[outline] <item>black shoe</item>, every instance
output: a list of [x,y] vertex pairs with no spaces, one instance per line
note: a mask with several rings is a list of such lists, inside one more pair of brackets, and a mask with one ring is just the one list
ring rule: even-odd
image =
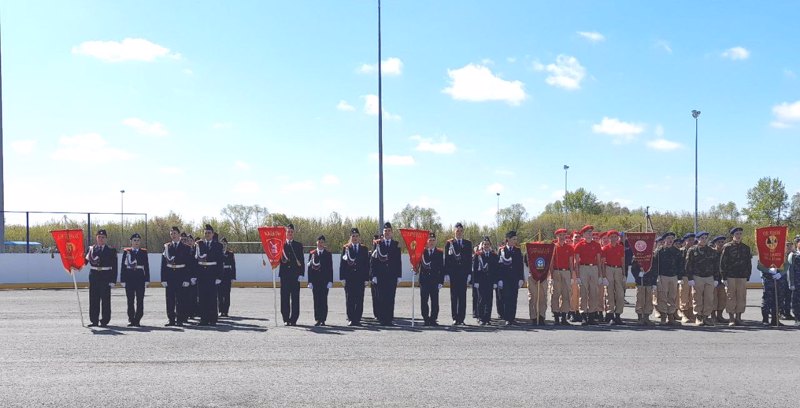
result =
[[86,326],[88,327],[96,327],[99,325],[96,323],[91,323]]
[[127,327],[135,327],[136,325],[136,324],[132,322],[128,324],[127,323]]
[[284,326],[290,326],[290,322],[286,321],[284,322]]
[[454,319],[452,325],[455,326],[459,325],[459,322],[455,320]]
[[589,318],[587,313],[582,313],[581,320],[578,321],[580,321],[582,326],[587,326],[591,324],[595,324],[592,322],[590,322],[590,318]]
[[576,323],[580,323],[584,320],[583,318],[583,314],[575,312],[572,315],[572,317],[571,322]]
[[184,322],[182,321],[178,321],[176,324],[176,326],[182,327],[184,326]]
[[616,314],[614,317],[613,322],[617,325],[625,325],[621,318],[621,314]]
[[174,321],[169,321],[166,325],[165,323],[165,327],[171,327],[176,325]]
[[322,324],[318,321],[316,322],[315,322],[314,326],[317,327],[321,325]]

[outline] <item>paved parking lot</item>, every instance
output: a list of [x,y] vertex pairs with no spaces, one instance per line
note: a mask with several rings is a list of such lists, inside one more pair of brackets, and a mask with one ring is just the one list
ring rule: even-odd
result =
[[[146,293],[144,328],[126,328],[124,290],[113,290],[113,317],[109,329],[81,328],[73,290],[0,290],[0,403],[3,407],[170,406],[230,407],[241,406],[646,406],[793,406],[800,373],[800,332],[794,326],[778,329],[760,327],[760,290],[751,290],[748,296],[747,326],[738,328],[719,327],[645,328],[629,325],[622,327],[479,327],[468,317],[469,327],[411,328],[411,289],[398,289],[397,303],[398,327],[385,328],[369,324],[359,328],[345,327],[343,289],[331,290],[329,327],[314,328],[310,290],[303,289],[300,324],[295,327],[274,327],[272,289],[234,288],[230,319],[223,319],[217,327],[164,328],[164,289],[152,288]],[[439,323],[449,323],[449,297],[443,289]],[[520,311],[527,311],[525,291],[520,293]],[[80,293],[85,312],[89,295],[84,289]],[[623,317],[636,317],[633,309],[627,307]],[[370,296],[366,296],[366,316],[370,316]]]

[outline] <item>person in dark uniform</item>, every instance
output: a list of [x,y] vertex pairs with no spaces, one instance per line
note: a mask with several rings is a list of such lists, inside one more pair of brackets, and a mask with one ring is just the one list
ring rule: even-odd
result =
[[220,242],[222,243],[224,255],[222,263],[223,267],[220,279],[221,281],[217,288],[218,292],[218,305],[220,317],[228,317],[230,306],[230,298],[232,282],[236,280],[236,265],[234,252],[229,249],[227,240],[224,236]]
[[436,233],[430,232],[427,246],[423,253],[418,267],[420,290],[421,311],[424,321],[424,326],[438,326],[439,300],[439,291],[442,287],[443,279],[444,252],[436,247]]
[[127,300],[128,327],[139,327],[143,314],[143,304],[145,289],[150,280],[150,273],[148,257],[146,249],[141,249],[141,236],[137,233],[133,233],[130,238],[131,247],[124,250],[120,268],[120,281],[123,288],[125,288]]
[[342,249],[341,259],[339,273],[340,279],[344,287],[346,302],[346,310],[348,326],[360,326],[363,313],[363,306],[365,286],[366,282],[369,281],[370,261],[370,256],[368,248],[364,245],[360,243],[360,234],[358,228],[352,228],[350,234],[350,240]]
[[492,304],[493,290],[496,288],[498,279],[497,275],[498,263],[497,254],[492,250],[492,246],[489,236],[484,236],[479,246],[478,251],[473,255],[472,267],[473,287],[478,290],[479,299],[478,306],[478,316],[479,324],[483,326],[491,324]]
[[453,320],[453,325],[465,325],[464,318],[465,320],[467,298],[466,294],[467,284],[471,277],[472,256],[474,252],[472,244],[469,240],[464,239],[464,228],[461,222],[455,224],[454,234],[454,238],[447,241],[444,248],[445,257],[444,272],[444,281],[450,283],[451,312]]
[[195,318],[199,316],[199,312],[198,303],[199,293],[197,285],[197,260],[194,256],[196,249],[196,242],[192,236],[192,235],[185,233],[181,233],[181,241],[190,248],[192,256],[186,266],[186,274],[189,280],[190,286],[180,289],[179,296],[183,299],[189,318]]
[[381,325],[388,326],[393,326],[396,289],[400,281],[402,268],[401,259],[401,254],[398,242],[392,239],[393,233],[391,223],[386,222],[383,227],[383,239],[377,242],[371,258],[370,270],[371,280],[373,285],[377,285],[378,305],[378,319]]
[[648,272],[644,272],[638,262],[634,260],[631,267],[632,272],[636,285],[636,303],[635,308],[638,318],[638,323],[643,326],[651,326],[655,324],[649,319],[654,309],[653,300],[653,294],[657,291],[658,273],[657,269],[653,268]]
[[[380,311],[378,298],[377,285],[370,281],[370,288],[373,316],[375,320],[379,320]],[[373,244],[372,251],[375,251],[379,242],[383,239],[383,236],[377,234],[373,236]]]
[[522,254],[520,250],[516,245],[518,240],[516,232],[512,230],[506,233],[506,244],[499,249],[498,258],[498,288],[502,290],[503,304],[503,310],[502,319],[506,321],[506,325],[512,325],[516,324],[516,314],[518,294],[524,283],[524,267]]
[[181,241],[181,233],[178,227],[172,227],[170,233],[171,241],[164,244],[164,250],[161,261],[161,283],[166,291],[166,311],[169,322],[164,326],[183,326],[188,320],[190,310],[188,306],[189,299],[187,295],[190,284],[189,265],[194,258],[190,247]]
[[[780,290],[784,293],[783,299],[783,303],[779,305],[781,315],[781,319],[788,320],[794,320],[794,317],[791,312],[791,300],[788,279],[782,279],[778,281]],[[789,258],[794,251],[794,244],[791,242],[787,242],[786,245],[785,271],[784,276],[788,277],[789,267],[790,263]]]
[[286,240],[279,270],[281,301],[281,313],[285,326],[295,326],[299,316],[299,305],[300,285],[299,281],[304,274],[303,261],[303,244],[294,240],[294,225],[290,223],[286,227]]
[[[90,265],[89,282],[89,309],[90,323],[88,327],[93,327],[97,326],[106,327],[110,321],[111,313],[111,307],[110,303],[111,289],[116,285],[117,275],[118,275],[116,249],[107,245],[107,233],[105,229],[99,229],[96,235],[96,244],[90,247],[88,252],[86,258]],[[102,307],[102,317],[100,317],[101,311]]]
[[331,252],[325,249],[325,236],[321,235],[317,238],[316,249],[310,251],[307,266],[308,287],[312,290],[313,298],[315,322],[315,326],[325,326],[328,313],[328,297],[329,291],[332,287],[333,275],[332,256]]
[[195,258],[197,262],[196,275],[197,273],[197,283],[199,298],[198,310],[200,318],[199,325],[203,326],[208,325],[216,325],[218,318],[217,300],[218,296],[217,291],[217,286],[222,282],[221,278],[223,266],[224,254],[224,249],[221,243],[213,239],[214,235],[213,227],[209,224],[206,224],[204,230],[204,239],[197,242],[195,249]]

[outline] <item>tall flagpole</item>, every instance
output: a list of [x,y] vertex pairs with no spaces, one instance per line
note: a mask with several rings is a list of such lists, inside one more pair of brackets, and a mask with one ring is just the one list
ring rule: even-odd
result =
[[381,2],[378,0],[378,61],[377,65],[378,69],[378,151],[379,173],[379,220],[378,231],[380,232],[384,222],[383,188],[383,154],[382,131],[382,78],[381,55]]

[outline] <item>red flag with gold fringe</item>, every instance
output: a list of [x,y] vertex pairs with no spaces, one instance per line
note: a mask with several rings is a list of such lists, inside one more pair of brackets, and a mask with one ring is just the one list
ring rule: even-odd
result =
[[262,245],[266,255],[273,269],[279,266],[284,250],[284,244],[286,241],[286,228],[281,226],[277,227],[259,227],[258,230]]
[[769,226],[755,229],[755,239],[758,251],[759,261],[761,264],[770,268],[776,268],[780,269],[783,265],[785,260],[785,249],[788,232],[788,226]]
[[426,230],[410,229],[400,229],[401,235],[405,243],[410,259],[413,268],[416,270],[420,261],[430,235],[430,232]]
[[547,279],[549,269],[552,261],[555,245],[552,243],[525,243],[530,274],[535,281],[541,282]]
[[50,232],[55,241],[58,250],[61,257],[62,263],[66,271],[71,274],[73,270],[79,270],[85,265],[83,231],[80,229],[74,229],[70,230],[54,230]]

